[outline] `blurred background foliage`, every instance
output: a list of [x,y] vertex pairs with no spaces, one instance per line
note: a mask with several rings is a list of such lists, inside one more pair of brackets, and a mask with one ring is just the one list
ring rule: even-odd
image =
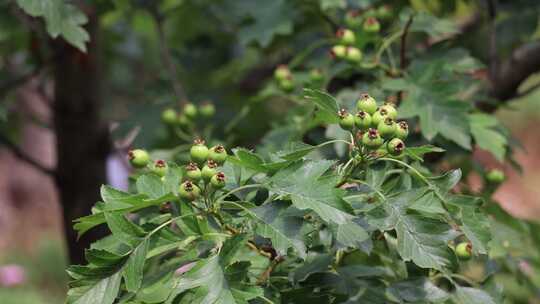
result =
[[[531,151],[538,151],[538,136],[527,137],[539,119],[539,101],[538,50],[529,58],[527,74],[516,86],[504,91],[497,91],[514,80],[490,77],[494,55],[502,67],[521,45],[537,46],[540,35],[540,2],[533,0],[500,1],[446,0],[404,0],[386,1],[364,0],[106,0],[71,1],[51,0],[0,0],[0,135],[6,148],[24,150],[38,160],[51,158],[66,162],[57,151],[72,151],[54,142],[48,142],[52,151],[22,145],[25,137],[36,138],[39,134],[23,132],[28,124],[37,125],[59,136],[59,118],[76,119],[87,125],[95,122],[83,120],[88,113],[99,112],[96,116],[111,133],[105,155],[121,153],[127,146],[147,147],[163,155],[187,141],[174,136],[159,118],[165,108],[174,108],[179,112],[186,99],[198,105],[210,99],[218,111],[212,123],[214,138],[226,143],[228,147],[245,146],[267,155],[284,148],[291,141],[318,142],[322,137],[336,138],[342,135],[339,130],[305,122],[311,106],[303,104],[301,87],[307,82],[311,68],[322,68],[326,78],[323,86],[349,107],[359,92],[368,91],[380,100],[407,90],[400,112],[409,117],[419,116],[423,134],[415,134],[416,143],[432,142],[448,150],[444,159],[433,159],[428,166],[463,166],[473,187],[479,183],[477,175],[494,166],[523,172],[527,178],[519,178],[516,173],[508,193],[518,196],[528,190],[520,205],[512,204],[512,196],[503,196],[502,204],[513,214],[534,218],[540,216],[537,185],[540,180],[535,170],[539,164],[522,155],[519,140]],[[0,289],[1,303],[60,303],[65,291],[63,230],[72,228],[56,223],[49,233],[29,240],[31,246],[19,246],[16,241],[1,247],[0,262],[22,264],[27,271],[27,280],[22,287]],[[384,40],[395,35],[381,61],[390,68],[374,69],[365,65],[359,72],[344,63],[337,63],[328,55],[336,30],[343,25],[346,12],[389,4],[394,14],[390,20],[382,20]],[[87,204],[72,214],[66,208],[73,201],[65,199],[62,178],[92,180],[89,191],[98,194],[98,185],[105,183],[104,175],[83,176],[87,166],[105,165],[105,156],[90,165],[84,163],[89,159],[82,156],[70,160],[79,171],[66,169],[67,175],[56,174],[53,178],[60,195],[47,203],[64,205],[65,222],[89,212],[89,208],[97,199],[75,190]],[[537,268],[536,241],[521,236],[535,233],[531,228],[508,217],[508,226],[497,228],[501,244],[511,245]],[[499,278],[513,298],[511,303],[538,303],[539,272],[533,273],[530,287],[515,279],[517,269],[510,269]],[[274,68],[287,62],[297,82],[293,93],[284,92],[273,79]],[[411,15],[415,15],[407,39],[407,63],[402,63],[399,41]],[[80,100],[89,100],[70,113],[56,99],[65,86],[68,104],[78,104]],[[29,106],[21,108],[21,100],[28,91],[36,93]],[[365,54],[369,60],[378,56],[375,46],[365,45]],[[495,111],[499,120],[487,119],[475,110]],[[96,145],[89,133],[74,129],[78,136]],[[430,117],[425,110],[439,107],[440,116]],[[61,222],[58,209],[51,208],[55,221]],[[39,102],[49,105],[47,109],[34,111]],[[126,139],[134,130],[140,130],[133,141]],[[77,69],[81,62],[97,69]],[[31,204],[20,215],[21,220],[33,208]],[[62,78],[64,74],[74,78],[75,85]],[[455,95],[470,104],[454,103]],[[474,145],[490,152],[483,155]],[[98,97],[90,96],[96,89],[101,93]],[[489,7],[497,3],[495,15]]]

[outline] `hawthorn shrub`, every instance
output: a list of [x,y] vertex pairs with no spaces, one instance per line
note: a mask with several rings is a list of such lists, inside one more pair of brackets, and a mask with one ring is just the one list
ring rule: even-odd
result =
[[[536,270],[538,256],[529,253],[539,247],[534,224],[513,219],[490,198],[504,179],[504,172],[481,166],[470,157],[474,145],[488,151],[500,161],[512,160],[511,138],[498,119],[475,108],[472,101],[486,98],[485,90],[473,72],[484,67],[464,49],[434,46],[432,40],[444,41],[457,32],[454,24],[425,12],[415,12],[407,7],[376,6],[364,11],[336,11],[340,21],[335,36],[318,39],[275,69],[272,77],[218,133],[210,127],[215,108],[211,105],[185,104],[179,114],[173,107],[162,112],[162,119],[172,143],[182,142],[168,151],[135,149],[127,157],[135,169],[128,193],[104,185],[101,190],[102,201],[96,204],[91,214],[77,220],[74,227],[80,235],[99,225],[107,225],[112,234],[94,243],[86,252],[88,264],[71,266],[68,270],[71,280],[68,303],[388,303],[489,303],[518,302],[538,292]],[[252,112],[266,102],[286,102],[286,112],[276,121],[255,150],[229,146]],[[407,59],[405,39],[415,33],[426,40],[425,51]],[[462,179],[472,173],[479,173],[484,179],[482,191],[473,191]],[[516,277],[523,286],[510,293]],[[399,41],[400,58],[394,55]]]

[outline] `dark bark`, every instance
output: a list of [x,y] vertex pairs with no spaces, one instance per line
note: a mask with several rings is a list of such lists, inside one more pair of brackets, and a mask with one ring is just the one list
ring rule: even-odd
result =
[[54,127],[56,135],[57,165],[55,176],[55,180],[63,210],[64,228],[71,263],[78,264],[84,263],[84,249],[89,247],[90,243],[103,235],[103,231],[95,230],[89,232],[78,241],[76,233],[72,228],[74,219],[90,214],[91,208],[95,202],[99,200],[99,189],[106,179],[106,158],[110,148],[109,132],[107,126],[102,120],[100,113],[101,108],[100,89],[100,74],[98,24],[97,17],[90,12],[87,30],[91,37],[88,47],[88,53],[83,53],[62,40],[58,39],[53,42],[54,58],[55,98],[53,105],[54,117]]

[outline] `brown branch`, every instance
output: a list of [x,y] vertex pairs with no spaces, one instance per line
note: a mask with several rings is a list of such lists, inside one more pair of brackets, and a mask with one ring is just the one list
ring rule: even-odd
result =
[[412,24],[415,15],[411,15],[408,20],[404,28],[403,33],[401,37],[400,58],[400,67],[401,69],[405,69],[407,65],[406,52],[406,42],[410,27]]
[[164,20],[163,16],[155,10],[151,10],[153,16],[156,22],[156,28],[158,33],[158,37],[162,60],[164,65],[168,72],[171,83],[176,96],[180,103],[181,104],[185,104],[187,101],[187,97],[184,90],[182,85],[177,77],[177,69],[171,54],[170,49],[166,37],[163,24]]
[[55,176],[55,170],[48,168],[32,158],[19,148],[16,144],[6,137],[0,134],[0,142],[4,144],[4,146],[8,148],[16,157],[23,161],[24,161],[45,174],[51,176]]
[[487,0],[488,11],[489,23],[489,74],[491,79],[495,79],[497,74],[499,60],[497,50],[497,41],[496,26],[497,4],[497,0]]

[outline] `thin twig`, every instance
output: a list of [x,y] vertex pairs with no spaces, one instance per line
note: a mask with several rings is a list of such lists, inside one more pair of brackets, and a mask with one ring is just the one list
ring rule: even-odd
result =
[[414,14],[411,14],[404,28],[403,32],[401,36],[400,59],[400,67],[401,69],[405,69],[407,65],[406,54],[406,46],[407,38],[409,31],[410,27],[412,24],[414,18]]
[[163,24],[164,17],[158,12],[153,11],[153,14],[156,24],[160,49],[162,55],[162,59],[163,63],[169,74],[170,81],[172,85],[173,89],[178,100],[181,105],[187,103],[187,97],[184,90],[182,85],[177,77],[177,69],[172,57],[169,46],[167,42]]
[[6,147],[18,158],[23,161],[24,161],[40,171],[48,175],[53,176],[55,175],[55,170],[46,167],[40,163],[29,156],[14,143],[6,137],[0,134],[0,142]]

